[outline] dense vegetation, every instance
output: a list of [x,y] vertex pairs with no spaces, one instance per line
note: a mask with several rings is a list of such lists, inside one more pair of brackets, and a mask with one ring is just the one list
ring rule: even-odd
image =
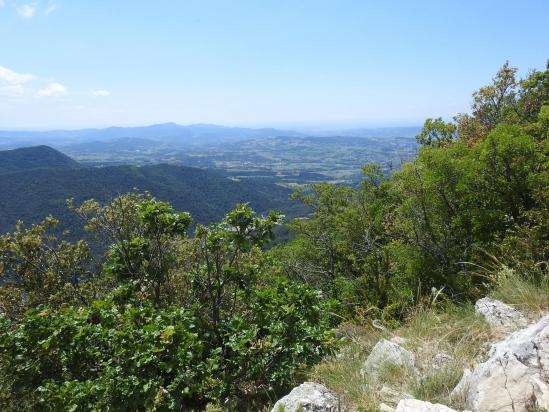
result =
[[361,185],[348,187],[323,182],[295,192],[294,197],[313,210],[309,217],[293,220],[294,240],[265,251],[282,216],[278,213],[257,216],[248,205],[240,204],[218,224],[200,225],[188,236],[192,216],[146,194],[130,193],[106,202],[92,200],[69,202],[70,209],[108,249],[103,260],[96,262],[84,240],[73,243],[54,236],[57,221],[52,218],[28,228],[19,223],[15,231],[0,237],[0,273],[15,280],[0,287],[0,405],[6,410],[199,410],[213,403],[226,410],[257,410],[262,398],[293,382],[297,375],[337,348],[332,328],[340,319],[374,318],[385,324],[398,324],[423,300],[467,301],[493,287],[490,266],[500,265],[533,281],[547,282],[549,255],[548,170],[549,98],[549,70],[533,72],[522,81],[515,78],[516,69],[505,64],[491,83],[474,94],[471,114],[459,114],[452,123],[430,118],[417,138],[421,147],[418,157],[388,177],[378,165],[365,165]]
[[96,268],[86,243],[57,242],[49,230],[58,222],[51,219],[27,229],[18,225],[17,232],[0,237],[1,273],[18,275],[18,283],[2,286],[2,319],[0,339],[0,402],[3,410],[90,410],[176,410],[202,407],[209,401],[231,401],[288,384],[297,368],[315,363],[332,350],[333,335],[330,328],[329,303],[319,298],[320,293],[307,286],[289,282],[270,272],[260,248],[272,238],[272,230],[282,217],[274,212],[263,218],[255,216],[247,205],[238,205],[221,223],[208,226],[198,225],[192,239],[185,235],[191,219],[189,214],[175,211],[170,205],[148,196],[132,194],[122,196],[105,206],[90,200],[73,209],[87,222],[87,228],[112,245],[101,268]]
[[377,165],[365,165],[363,181],[358,189],[319,183],[294,195],[315,211],[310,218],[297,220],[292,225],[297,235],[296,239],[281,248],[277,254],[290,277],[311,284],[340,301],[342,312],[351,317],[357,310],[372,309],[389,319],[401,316],[418,298],[435,288],[456,299],[471,298],[480,295],[487,282],[482,269],[491,265],[496,258],[510,265],[528,261],[536,276],[547,276],[549,217],[547,213],[548,197],[549,70],[531,73],[525,80],[515,80],[515,69],[505,64],[491,83],[474,94],[472,114],[460,114],[450,124],[440,119],[428,119],[417,138],[422,147],[416,160],[408,163],[387,179]]
[[36,146],[38,147],[23,148],[6,151],[0,151],[0,174],[10,173],[45,168],[52,168],[65,169],[78,168],[79,164],[69,157],[53,149],[46,146]]
[[[117,196],[134,190],[151,191],[157,198],[171,202],[176,208],[190,212],[196,222],[205,224],[218,220],[239,202],[247,201],[258,212],[265,213],[271,208],[290,214],[296,211],[296,206],[292,206],[288,200],[289,191],[271,182],[252,180],[243,183],[231,180],[218,174],[205,170],[167,165],[159,165],[139,167],[125,166],[98,168],[80,167],[69,171],[61,167],[54,167],[45,161],[42,166],[48,169],[31,169],[15,173],[1,174],[0,185],[0,233],[13,230],[18,219],[30,224],[39,222],[49,213],[61,221],[60,230],[70,229],[73,233],[71,239],[75,240],[83,236],[79,219],[66,208],[66,199],[73,198],[78,202],[93,198],[99,201],[106,202]],[[62,154],[46,147],[27,149],[35,153],[42,153],[46,156],[52,152],[64,158]],[[8,159],[20,150],[1,152]]]

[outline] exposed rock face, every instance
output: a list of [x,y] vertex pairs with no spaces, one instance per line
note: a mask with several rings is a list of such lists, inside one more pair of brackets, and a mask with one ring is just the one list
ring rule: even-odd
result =
[[395,412],[458,412],[444,405],[438,404],[433,404],[428,402],[412,399],[404,399],[399,402]]
[[305,382],[292,390],[289,394],[277,401],[271,412],[294,412],[298,411],[309,412],[338,412],[339,406],[338,397],[332,392],[324,386],[320,384],[309,382]]
[[527,320],[522,313],[510,306],[500,301],[486,297],[476,301],[475,308],[476,312],[483,315],[489,324],[496,327],[512,328],[525,327],[527,324]]
[[546,383],[537,378],[533,378],[532,382],[533,384],[535,400],[535,406],[545,410],[549,410],[549,384]]
[[478,412],[525,412],[534,405],[536,401],[540,404],[546,402],[547,384],[549,377],[549,315],[534,324],[514,333],[504,340],[493,345],[487,361],[477,366],[469,377],[462,381],[464,388],[466,405],[471,409]]
[[415,359],[413,353],[403,348],[397,344],[382,338],[374,347],[365,362],[362,370],[363,374],[378,372],[383,365],[390,364],[397,367],[408,368],[413,368],[415,364]]

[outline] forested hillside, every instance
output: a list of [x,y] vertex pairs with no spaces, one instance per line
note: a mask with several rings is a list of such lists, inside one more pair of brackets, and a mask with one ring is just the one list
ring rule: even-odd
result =
[[42,168],[55,168],[59,169],[76,168],[81,167],[78,163],[69,157],[58,151],[46,146],[38,146],[36,147],[23,148],[5,151],[0,151],[0,174],[16,172]]
[[[220,218],[238,202],[249,202],[259,213],[266,213],[269,209],[280,210],[291,213],[300,208],[289,201],[289,190],[272,183],[253,180],[241,183],[209,171],[193,168],[165,165],[159,165],[138,167],[128,166],[116,166],[101,168],[81,167],[76,162],[59,152],[47,147],[39,147],[0,152],[2,176],[0,180],[0,232],[6,232],[14,229],[16,221],[21,220],[28,224],[37,223],[46,216],[50,214],[61,220],[60,229],[70,229],[78,235],[82,236],[81,223],[75,215],[69,212],[66,206],[66,199],[73,198],[78,202],[92,198],[102,202],[110,200],[118,195],[135,190],[148,191],[159,199],[168,201],[179,209],[189,211],[197,222],[210,223]],[[9,170],[13,173],[2,173]]]
[[[239,204],[217,223],[190,228],[193,217],[214,218],[213,200],[223,196],[225,204],[248,199],[259,210],[268,206],[260,186],[238,184],[204,171],[167,166],[109,168],[5,174],[0,189],[5,201],[27,195],[13,210],[44,200],[43,186],[49,186],[56,199],[72,196],[65,188],[77,188],[70,210],[108,251],[99,263],[90,253],[87,241],[68,241],[54,231],[59,222],[52,218],[30,228],[18,224],[13,232],[0,236],[0,274],[14,280],[0,286],[0,405],[3,410],[232,411],[267,410],[278,395],[311,376],[344,392],[350,399],[349,410],[378,411],[374,399],[388,381],[430,400],[446,399],[461,376],[446,368],[435,374],[400,375],[393,369],[381,370],[379,381],[357,370],[371,330],[422,331],[423,342],[440,342],[466,352],[480,351],[487,329],[468,309],[478,297],[504,290],[516,300],[547,312],[549,291],[549,67],[518,80],[515,69],[506,63],[489,84],[475,92],[470,113],[457,115],[451,122],[429,118],[418,135],[419,155],[388,176],[378,164],[365,164],[360,186],[319,183],[295,191],[293,197],[313,212],[290,223],[296,237],[284,244],[265,250],[282,218],[279,213],[255,214],[250,206]],[[461,356],[460,370],[474,360],[471,353]],[[154,194],[125,193],[135,185]],[[20,182],[4,183],[7,176],[17,176]]]

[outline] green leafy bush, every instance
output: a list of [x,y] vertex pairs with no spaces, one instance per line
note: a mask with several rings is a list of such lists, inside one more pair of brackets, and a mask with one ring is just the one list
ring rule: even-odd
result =
[[265,385],[265,388],[283,386],[292,382],[294,372],[305,366],[310,366],[319,362],[326,355],[334,351],[336,342],[331,326],[329,313],[330,302],[323,299],[321,294],[306,286],[280,280],[272,287],[268,287],[256,292],[248,309],[248,316],[235,316],[228,322],[226,331],[228,368],[233,381],[243,386]]
[[332,350],[334,341],[329,322],[328,307],[316,292],[305,286],[279,281],[275,286],[251,293],[244,315],[232,315],[220,328],[222,339],[219,346],[213,338],[212,324],[199,308],[156,308],[148,301],[118,304],[112,299],[97,301],[90,307],[53,309],[43,308],[31,311],[17,324],[3,317],[0,329],[0,400],[3,411],[15,407],[31,410],[111,410],[124,411],[161,410],[165,411],[198,408],[210,401],[224,400],[232,396],[288,384],[297,368],[315,363]]
[[47,406],[51,410],[85,410],[110,408],[114,410],[141,410],[155,408],[168,409],[184,402],[191,402],[199,393],[203,396],[211,394],[218,385],[209,379],[219,362],[219,354],[207,348],[207,337],[202,334],[203,327],[191,312],[180,309],[158,311],[146,303],[138,307],[127,305],[120,307],[109,301],[98,301],[93,306],[85,308],[65,308],[57,312],[46,308],[29,312],[19,324],[3,323],[0,349],[2,370],[2,389],[12,403],[18,400],[29,401],[29,409]]

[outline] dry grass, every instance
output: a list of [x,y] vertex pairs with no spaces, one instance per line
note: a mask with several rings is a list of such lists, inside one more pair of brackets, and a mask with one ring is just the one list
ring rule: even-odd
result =
[[[492,342],[501,337],[501,331],[493,329],[475,312],[472,304],[458,305],[448,302],[417,305],[401,327],[390,330],[381,331],[371,327],[369,323],[343,325],[339,331],[346,337],[346,343],[337,357],[328,359],[313,369],[308,379],[323,383],[342,396],[344,406],[353,406],[360,411],[377,411],[381,402],[394,406],[396,400],[390,399],[384,386],[393,388],[402,394],[408,393],[419,399],[443,404],[456,408],[465,407],[450,398],[450,393],[460,379],[464,369],[482,361]],[[495,286],[491,296],[513,305],[533,319],[549,311],[549,279],[533,279],[525,275],[521,276],[505,267],[501,267],[491,275]],[[414,353],[419,374],[404,370],[387,370],[374,376],[362,376],[361,369],[373,346],[383,337],[388,339],[396,335],[407,340],[401,345]],[[445,353],[453,358],[443,368],[433,369],[433,359],[437,353]]]
[[371,388],[365,380],[360,371],[365,359],[379,339],[387,336],[383,332],[370,326],[346,323],[340,326],[338,331],[343,337],[345,342],[337,355],[324,361],[312,370],[309,379],[322,383],[336,392],[340,395],[343,408],[349,408],[353,405],[360,405],[364,411],[373,411],[375,399],[371,399]]
[[496,289],[491,293],[492,297],[499,299],[514,306],[518,309],[529,314],[533,317],[539,317],[540,314],[549,312],[549,277],[546,275],[539,274],[536,280],[532,274],[524,274],[520,275],[511,269],[504,267],[494,273],[495,281],[497,285]]
[[[368,326],[345,325],[344,330],[348,341],[337,357],[325,361],[312,371],[310,379],[323,383],[341,395],[345,406],[353,405],[362,411],[377,411],[380,403],[394,404],[398,399],[392,398],[386,387],[391,387],[402,394],[407,393],[421,399],[451,405],[449,394],[459,380],[465,366],[469,366],[481,358],[487,348],[485,344],[491,340],[492,334],[488,325],[476,315],[471,305],[461,306],[447,303],[437,308],[418,307],[401,328],[390,331],[381,332]],[[419,375],[407,369],[386,368],[375,376],[363,376],[360,371],[371,349],[381,337],[389,338],[396,335],[406,339],[403,346],[414,352]],[[437,370],[433,369],[432,362],[435,355],[441,351],[449,355],[454,359],[444,367]]]

